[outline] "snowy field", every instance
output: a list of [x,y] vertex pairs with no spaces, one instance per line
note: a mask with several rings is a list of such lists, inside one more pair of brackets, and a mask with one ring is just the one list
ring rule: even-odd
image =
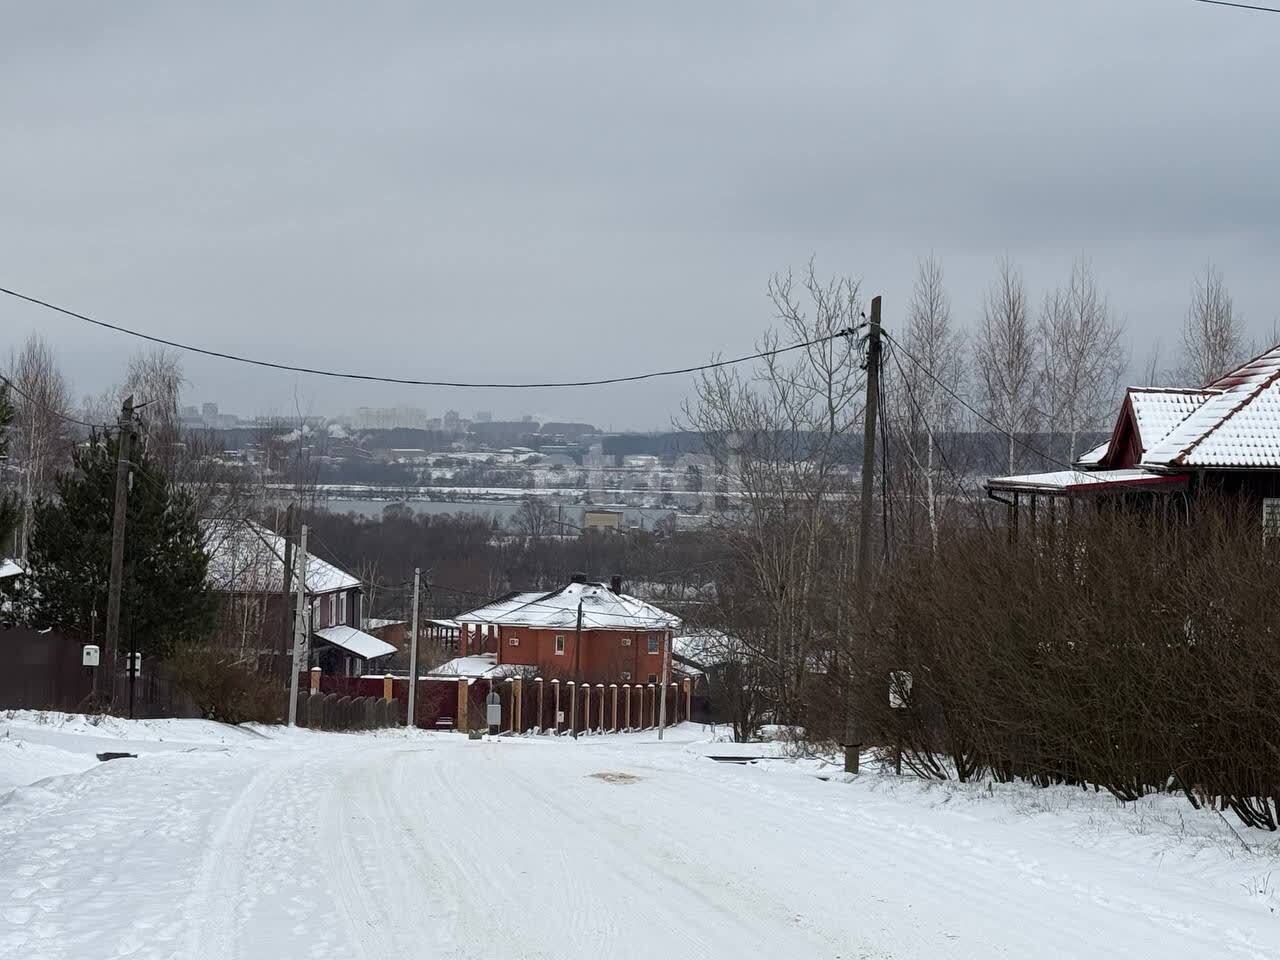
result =
[[[1280,956],[1280,846],[1260,832],[1236,834],[1221,818],[1169,797],[1122,807],[1105,796],[1076,790],[922,784],[872,772],[853,780],[819,761],[772,758],[743,766],[715,763],[706,754],[777,754],[777,750],[706,742],[706,730],[685,726],[659,744],[654,736],[469,741],[457,735],[398,731],[358,734],[232,728],[198,721],[102,721],[35,713],[0,714],[0,958],[90,960],[119,957],[223,960],[301,958],[1035,958],[1045,957],[1274,958]],[[96,760],[106,750],[138,753],[138,759]]]

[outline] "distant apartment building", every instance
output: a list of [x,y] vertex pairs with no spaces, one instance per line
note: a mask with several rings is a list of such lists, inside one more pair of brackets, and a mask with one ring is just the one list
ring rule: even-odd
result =
[[349,420],[349,424],[352,428],[369,430],[414,429],[426,429],[428,421],[427,412],[419,408],[407,406],[381,407],[378,408],[363,406],[357,408]]

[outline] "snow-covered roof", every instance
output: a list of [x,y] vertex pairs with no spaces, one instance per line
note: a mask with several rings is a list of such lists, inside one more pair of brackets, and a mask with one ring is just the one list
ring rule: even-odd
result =
[[343,649],[366,660],[376,659],[398,652],[396,647],[348,625],[337,625],[315,631],[315,636],[328,643]]
[[[208,572],[210,584],[218,592],[235,593],[280,592],[283,588],[283,560],[285,553],[285,538],[258,523],[248,520],[203,520],[201,525],[206,547],[210,557]],[[322,594],[360,586],[360,580],[309,552],[306,575],[306,590],[311,593]]]
[[370,618],[365,618],[363,625],[364,630],[379,629],[405,623],[407,621],[392,619]]
[[[1168,435],[1218,391],[1209,389],[1130,387],[1126,392],[1125,402],[1132,412],[1141,448],[1139,459],[1150,449],[1161,443]],[[1076,461],[1076,466],[1088,469],[1101,466],[1109,454],[1115,435],[1103,443],[1081,455]],[[1108,465],[1116,466],[1113,458]]]
[[1218,467],[1223,468],[1280,467],[1280,346],[1276,346],[1209,385],[1212,394],[1156,444],[1145,451],[1142,464],[1156,467]]
[[0,558],[0,579],[6,579],[26,572],[24,568],[19,561],[7,558]]
[[1097,492],[1124,487],[1165,487],[1186,482],[1185,478],[1160,474],[1140,468],[1092,471],[1070,470],[995,478],[987,481],[987,490],[1039,493],[1080,493]]
[[530,668],[515,664],[501,665],[497,664],[495,654],[485,653],[455,658],[431,670],[426,676],[434,678],[503,679],[508,676],[516,676]]
[[1077,458],[1076,465],[1082,467],[1093,467],[1099,464],[1110,448],[1111,441],[1109,439],[1086,452]]
[[614,594],[607,585],[599,582],[572,582],[550,593],[524,593],[514,594],[455,618],[462,624],[497,623],[506,626],[520,626],[542,628],[572,628],[576,626],[579,601],[583,608],[583,629],[636,630],[676,629],[681,624],[679,618],[649,603],[625,594]]

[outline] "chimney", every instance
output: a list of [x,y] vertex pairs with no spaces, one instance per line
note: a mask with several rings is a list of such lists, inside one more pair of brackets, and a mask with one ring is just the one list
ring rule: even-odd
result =
[[571,575],[570,580],[571,583],[577,583],[581,584],[586,582],[587,578],[585,573],[576,572]]
[[610,588],[611,592],[616,595],[622,593],[622,586],[623,582],[621,576],[616,574],[611,577]]

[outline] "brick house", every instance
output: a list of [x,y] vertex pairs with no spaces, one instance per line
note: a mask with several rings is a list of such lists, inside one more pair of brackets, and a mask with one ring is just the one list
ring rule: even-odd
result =
[[458,663],[488,663],[498,675],[526,674],[552,679],[574,679],[591,684],[626,683],[657,683],[664,677],[664,661],[669,655],[671,639],[680,626],[679,618],[646,602],[622,593],[620,577],[613,578],[612,584],[588,581],[578,574],[565,586],[549,592],[513,593],[455,618],[460,627]]
[[[291,663],[293,621],[296,609],[296,582],[288,598],[283,594],[286,539],[260,524],[246,520],[220,520],[202,522],[209,559],[209,583],[221,599],[218,630],[214,641],[224,647],[238,647],[248,655],[256,655],[262,667],[284,678],[288,676]],[[304,669],[318,665],[327,675],[358,676],[396,652],[396,647],[358,628],[363,624],[363,591],[358,578],[310,553],[307,560],[305,606],[309,618]]]

